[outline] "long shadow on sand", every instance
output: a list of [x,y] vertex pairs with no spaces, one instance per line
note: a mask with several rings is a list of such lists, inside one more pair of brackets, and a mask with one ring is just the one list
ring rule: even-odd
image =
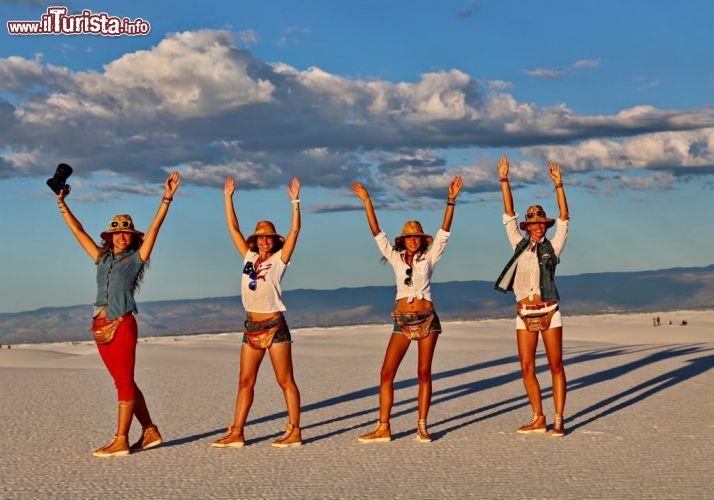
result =
[[693,346],[687,347],[678,347],[655,353],[642,360],[625,365],[616,367],[583,377],[573,382],[570,390],[586,389],[591,386],[605,381],[610,381],[642,366],[664,360],[682,356],[690,356],[682,365],[592,404],[571,415],[570,430],[582,427],[596,420],[633,405],[655,394],[706,372],[714,367],[714,355],[710,354],[697,357],[692,357],[713,350],[710,348],[704,349]]
[[[568,417],[568,430],[572,431],[603,417],[628,407],[661,391],[706,372],[714,366],[714,355],[696,356],[713,350],[707,343],[683,346],[626,346],[595,348],[584,347],[565,349],[564,358],[567,373],[568,366],[593,362],[607,357],[615,366],[568,381],[568,391],[585,390],[597,384],[611,382],[640,368],[676,358],[687,357],[680,367],[670,370],[647,381],[621,391],[576,412]],[[433,381],[446,380],[468,374],[473,375],[473,381],[457,384],[434,391],[432,397],[432,408],[450,400],[471,396],[521,379],[518,357],[513,355],[432,374]],[[431,423],[432,427],[440,427],[433,435],[436,439],[452,431],[529,406],[527,398],[522,395],[484,405]],[[312,430],[305,439],[306,443],[317,441],[363,428],[374,422],[378,407],[373,405],[362,410],[345,413],[303,426],[303,430]],[[378,386],[373,386],[305,405],[300,409],[303,416],[310,412],[366,398],[378,399]],[[418,398],[412,397],[394,402],[393,417],[416,412]],[[225,427],[167,442],[165,446],[177,445],[208,438],[225,432]],[[500,366],[514,365],[509,373],[482,379],[476,379],[479,371]],[[249,420],[252,424],[284,419],[288,413],[282,411]],[[394,382],[394,391],[418,387],[418,379],[415,377]],[[538,375],[550,377],[544,353],[538,353]],[[614,358],[625,356],[630,357],[639,353],[644,354],[641,358],[619,365]],[[317,434],[320,428],[338,422],[345,422],[339,429]],[[273,438],[281,433],[252,438],[253,442]],[[543,387],[543,399],[551,397],[552,387]],[[358,418],[356,423],[346,422]],[[395,439],[403,434],[394,434]],[[369,419],[361,419],[369,414]]]
[[[585,390],[597,384],[606,382],[610,383],[615,379],[622,377],[642,367],[685,356],[684,364],[647,381],[621,391],[569,416],[568,427],[570,431],[634,404],[659,392],[707,371],[714,366],[714,356],[691,357],[713,350],[709,346],[703,345],[665,347],[641,346],[636,347],[601,349],[586,352],[574,356],[565,355],[566,372],[568,367],[579,363],[588,362],[604,357],[612,358],[625,355],[630,356],[639,352],[648,354],[639,359],[568,381],[568,391]],[[459,423],[440,430],[436,437],[465,426],[471,425],[480,421],[521,408],[526,408],[530,406],[527,398],[523,395],[483,406],[433,423],[442,425],[447,423],[459,421]],[[449,398],[465,396],[483,389],[482,381],[449,389]],[[552,387],[548,387],[543,390],[544,399],[552,396]],[[546,364],[538,369],[539,373],[549,374]],[[511,378],[520,379],[520,372],[515,372]],[[435,397],[432,404],[440,402]],[[587,415],[591,415],[584,420],[579,420]],[[617,402],[615,406],[607,407]],[[623,387],[622,383],[617,387]]]

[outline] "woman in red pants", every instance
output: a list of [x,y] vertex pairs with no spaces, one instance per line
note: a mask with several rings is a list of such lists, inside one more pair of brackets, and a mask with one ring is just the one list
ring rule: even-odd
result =
[[[159,231],[180,181],[179,172],[172,172],[165,181],[165,192],[158,210],[151,225],[145,234],[135,229],[130,215],[117,215],[111,221],[107,230],[101,233],[102,244],[98,246],[85,231],[66,203],[66,199],[72,188],[68,185],[57,194],[58,206],[65,222],[82,247],[97,265],[97,295],[95,303],[92,328],[100,355],[113,379],[118,393],[118,422],[115,436],[107,445],[97,450],[93,454],[100,457],[124,456],[133,451],[144,450],[161,444],[162,440],[157,427],[152,420],[143,395],[134,381],[134,372],[137,337],[137,324],[134,315],[137,311],[134,295],[140,285]],[[128,434],[134,415],[142,426],[141,438],[129,447]]]

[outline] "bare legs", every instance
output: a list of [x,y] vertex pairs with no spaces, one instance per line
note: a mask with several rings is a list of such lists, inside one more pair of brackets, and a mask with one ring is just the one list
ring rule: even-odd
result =
[[[380,375],[380,389],[379,394],[380,414],[379,418],[380,422],[389,422],[394,398],[394,381],[399,366],[409,347],[411,341],[403,334],[392,334],[388,344]],[[418,396],[418,412],[420,420],[427,420],[432,394],[432,386],[431,367],[436,344],[438,339],[438,334],[433,333],[418,342],[418,367],[417,371],[419,383]]]
[[[269,354],[277,382],[283,391],[288,413],[289,423],[298,428],[300,421],[300,394],[294,379],[291,351],[291,343],[275,343],[269,350]],[[243,343],[241,350],[239,385],[235,408],[234,427],[241,429],[244,427],[251,406],[254,398],[254,389],[260,365],[265,354],[265,349],[255,349]]]
[[[523,381],[534,415],[543,415],[541,391],[536,375],[535,364],[535,358],[538,341],[538,333],[519,329],[517,333],[517,343]],[[543,331],[542,334],[552,380],[553,396],[556,415],[563,415],[566,397],[566,379],[563,366],[562,355],[562,326]]]
[[300,394],[294,378],[291,351],[291,344],[287,343],[274,344],[269,351],[270,357],[277,383],[282,389],[288,413],[289,423],[296,427],[300,427]]

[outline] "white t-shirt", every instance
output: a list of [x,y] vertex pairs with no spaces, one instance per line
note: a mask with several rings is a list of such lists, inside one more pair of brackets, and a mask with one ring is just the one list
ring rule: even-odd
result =
[[[242,274],[241,290],[242,302],[244,308],[247,312],[266,313],[287,311],[282,301],[280,283],[288,265],[281,260],[282,251],[273,254],[267,260],[262,262],[255,271],[256,281],[255,291],[248,288],[251,281],[250,275]],[[254,265],[260,255],[255,252],[249,251],[245,254],[244,265],[251,261]]]
[[383,255],[392,266],[395,274],[397,290],[396,299],[407,298],[410,303],[416,298],[432,301],[430,286],[433,270],[443,254],[450,233],[440,228],[437,232],[430,248],[423,254],[414,257],[412,267],[411,284],[407,286],[404,282],[407,277],[407,271],[409,267],[404,260],[404,252],[396,251],[383,231],[375,237],[377,245]]

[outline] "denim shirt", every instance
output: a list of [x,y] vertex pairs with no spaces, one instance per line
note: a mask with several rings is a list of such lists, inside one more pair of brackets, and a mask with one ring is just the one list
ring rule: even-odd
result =
[[114,319],[128,312],[138,312],[131,288],[138,274],[144,266],[138,251],[130,250],[114,255],[110,251],[97,261],[97,295],[94,305],[94,315],[96,316],[101,308],[107,306],[106,319]]

